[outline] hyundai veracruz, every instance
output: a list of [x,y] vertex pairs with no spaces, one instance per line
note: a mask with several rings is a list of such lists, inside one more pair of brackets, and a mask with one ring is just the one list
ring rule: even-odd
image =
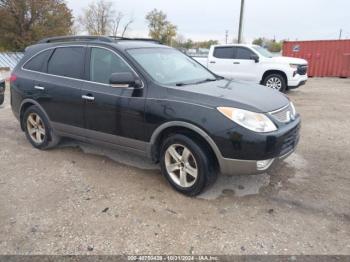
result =
[[155,162],[160,163],[162,173],[173,187],[181,193],[192,196],[197,195],[214,182],[218,174],[256,174],[265,172],[276,163],[290,155],[295,149],[299,139],[300,118],[293,105],[286,96],[275,90],[259,85],[223,79],[179,51],[152,41],[85,36],[87,37],[59,37],[46,39],[26,49],[24,57],[14,70],[11,79],[11,101],[12,109],[29,141],[37,149],[47,149],[56,146],[63,136],[83,141],[131,151],[148,157]]

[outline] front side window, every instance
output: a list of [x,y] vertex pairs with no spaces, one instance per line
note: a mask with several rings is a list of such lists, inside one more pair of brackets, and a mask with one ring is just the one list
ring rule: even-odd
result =
[[132,72],[129,66],[118,56],[112,52],[106,49],[100,48],[91,48],[90,75],[90,79],[91,81],[105,84],[109,84],[110,77],[114,73],[121,73]]
[[139,49],[131,49],[127,51],[145,71],[156,81],[162,84],[177,85],[182,85],[196,83],[202,81],[213,80],[217,79],[213,74],[198,63],[177,50],[169,48],[143,48]]
[[224,59],[233,59],[234,57],[234,51],[233,47],[216,47],[214,50],[214,52],[213,56],[217,58]]
[[47,61],[48,57],[52,50],[47,50],[40,53],[35,56],[24,65],[23,68],[29,70],[40,72],[44,72],[45,70],[45,68],[44,68]]
[[254,55],[254,53],[250,50],[246,48],[242,47],[237,47],[236,50],[237,50],[236,53],[236,59],[250,60],[252,59],[252,55]]
[[81,79],[83,75],[84,61],[84,47],[63,47],[61,48],[56,48],[49,61],[48,66],[48,73],[55,75],[68,77],[72,78]]

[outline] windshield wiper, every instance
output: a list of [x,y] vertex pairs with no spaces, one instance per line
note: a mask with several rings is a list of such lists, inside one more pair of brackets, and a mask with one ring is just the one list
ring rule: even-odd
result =
[[176,86],[180,86],[191,85],[195,85],[207,82],[215,81],[219,80],[217,78],[211,79],[213,78],[210,78],[196,82],[192,83],[191,82],[189,83],[184,83],[182,82],[176,83]]
[[192,83],[185,83],[179,82],[181,83],[176,83],[176,86],[182,86],[189,85]]
[[207,82],[211,82],[219,80],[216,78],[212,79],[214,78],[207,78],[207,79],[200,81],[199,81],[193,84],[201,84]]

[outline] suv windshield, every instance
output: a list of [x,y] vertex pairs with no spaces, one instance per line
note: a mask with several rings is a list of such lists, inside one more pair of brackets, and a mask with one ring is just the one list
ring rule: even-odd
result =
[[180,86],[190,84],[197,84],[208,81],[215,81],[216,77],[211,73],[199,64],[179,51],[168,48],[143,48],[141,49],[131,49],[127,51],[153,79],[162,84],[172,85],[176,85]]
[[257,52],[263,56],[268,58],[272,58],[273,56],[273,54],[271,53],[266,49],[260,46],[253,46],[253,49],[257,51]]

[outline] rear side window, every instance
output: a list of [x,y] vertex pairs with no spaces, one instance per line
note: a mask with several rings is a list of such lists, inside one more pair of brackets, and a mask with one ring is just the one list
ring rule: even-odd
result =
[[83,75],[84,61],[84,47],[65,47],[63,48],[57,48],[54,52],[49,61],[48,66],[48,73],[50,74],[67,77],[81,79]]
[[100,48],[91,48],[90,75],[90,80],[94,82],[109,84],[109,79],[113,73],[121,73],[132,72],[129,66],[118,56],[112,52],[108,50]]
[[216,47],[214,50],[214,52],[213,56],[217,58],[224,59],[233,59],[234,57],[234,51],[233,47]]
[[52,50],[47,50],[38,54],[28,61],[23,67],[25,69],[26,69],[39,72],[44,72],[45,70],[45,65],[50,54]]
[[236,59],[239,59],[250,60],[252,55],[254,55],[254,53],[250,50],[246,48],[241,47],[237,47],[237,52]]

